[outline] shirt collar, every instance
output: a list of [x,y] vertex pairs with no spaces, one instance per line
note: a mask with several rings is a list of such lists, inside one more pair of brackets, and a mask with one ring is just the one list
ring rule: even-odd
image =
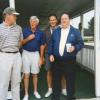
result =
[[[51,28],[50,26],[50,30],[53,30],[52,26]],[[56,27],[53,29],[57,29],[57,25]]]
[[10,28],[14,27],[16,24],[16,23],[10,26],[6,25],[8,24],[4,22],[2,24],[7,27]]
[[60,26],[62,30],[70,30],[70,26],[71,28],[70,24],[68,27],[64,29],[64,28],[61,27],[63,26]]
[[31,30],[32,34],[33,33],[37,33],[39,30],[38,26],[34,32],[32,32],[32,31],[31,27],[28,28]]

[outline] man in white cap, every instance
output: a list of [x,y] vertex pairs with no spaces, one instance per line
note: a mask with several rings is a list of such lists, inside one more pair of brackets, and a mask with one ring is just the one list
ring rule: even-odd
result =
[[21,67],[22,65],[21,56],[19,52],[19,50],[21,43],[20,45],[22,38],[22,30],[20,26],[16,24],[16,16],[20,14],[16,12],[14,8],[7,7],[9,8],[4,9],[3,16],[3,23],[0,24],[0,100],[6,100],[8,90],[9,82],[11,79],[11,83],[12,99],[15,100],[20,100],[20,90],[21,74]]

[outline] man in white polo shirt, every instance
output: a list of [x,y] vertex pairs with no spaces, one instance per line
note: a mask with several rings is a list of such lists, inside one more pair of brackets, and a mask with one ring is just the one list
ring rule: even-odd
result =
[[0,100],[6,100],[8,90],[9,82],[11,79],[11,83],[12,99],[15,100],[20,100],[20,89],[21,73],[21,67],[22,65],[21,56],[19,52],[20,44],[20,42],[22,38],[22,30],[20,26],[16,24],[16,16],[20,14],[16,12],[15,9],[9,7],[5,9],[3,13],[3,23],[0,24]]

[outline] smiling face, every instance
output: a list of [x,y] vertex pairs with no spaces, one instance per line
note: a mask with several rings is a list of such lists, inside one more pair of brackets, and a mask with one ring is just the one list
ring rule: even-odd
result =
[[65,14],[64,13],[61,17],[61,25],[64,29],[65,28],[69,27],[70,23],[70,20],[69,15]]
[[50,16],[49,19],[49,23],[51,27],[56,27],[58,22],[56,17],[54,16]]

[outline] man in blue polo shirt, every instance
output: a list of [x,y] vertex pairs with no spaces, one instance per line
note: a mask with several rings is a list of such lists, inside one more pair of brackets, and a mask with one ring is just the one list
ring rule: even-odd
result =
[[[37,90],[38,76],[38,74],[40,70],[39,70],[41,65],[43,61],[43,48],[44,42],[42,36],[43,38],[43,32],[39,30],[38,26],[39,22],[39,20],[36,16],[32,16],[31,18],[30,16],[30,27],[27,27],[23,29],[23,35],[24,39],[23,42],[23,51],[22,56],[23,64],[24,80],[25,91],[25,95],[23,99],[24,100],[28,100],[28,92],[29,80],[30,72],[33,76],[34,92],[35,97],[39,99],[41,98],[41,97]],[[40,50],[40,55],[39,53]]]

